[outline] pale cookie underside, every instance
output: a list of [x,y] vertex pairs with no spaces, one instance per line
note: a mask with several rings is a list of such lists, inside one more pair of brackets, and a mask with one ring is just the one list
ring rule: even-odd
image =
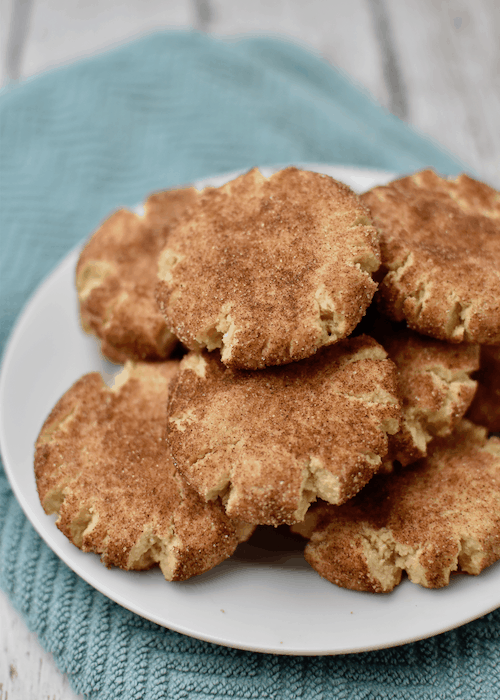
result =
[[487,440],[485,430],[463,420],[454,434],[433,443],[426,459],[396,474],[377,476],[352,502],[336,508],[324,504],[309,513],[304,524],[293,528],[310,539],[305,551],[306,560],[323,576],[334,583],[347,588],[376,592],[389,592],[400,582],[402,573],[406,572],[411,581],[428,588],[437,588],[448,585],[451,573],[458,570],[476,575],[500,558],[500,440],[493,438]]
[[205,500],[221,499],[228,515],[248,522],[277,525],[301,520],[310,504],[318,496],[334,503],[343,502],[354,495],[379,469],[387,449],[387,434],[398,430],[399,418],[395,382],[395,369],[380,346],[370,338],[363,336],[341,342],[303,361],[258,372],[226,369],[214,355],[192,353],[181,361],[181,370],[173,387],[168,407],[168,437],[176,466]]
[[362,194],[362,199],[369,209],[381,234],[382,263],[388,271],[379,289],[377,297],[383,311],[396,320],[406,320],[410,327],[426,335],[452,342],[500,344],[500,195],[495,190],[464,175],[452,181],[441,178],[429,169]]
[[76,282],[80,303],[81,322],[85,330],[96,335],[100,339],[103,354],[114,362],[123,362],[127,359],[144,360],[155,360],[167,358],[178,341],[175,335],[167,328],[164,317],[158,308],[155,296],[157,277],[158,255],[164,246],[170,232],[183,216],[188,216],[197,196],[196,190],[190,189],[160,192],[150,196],[145,203],[143,216],[127,210],[120,210],[111,215],[92,236],[82,251],[77,265]]
[[190,349],[221,349],[222,362],[228,366],[254,369],[291,362],[312,355],[319,347],[335,342],[351,333],[368,307],[377,286],[370,275],[379,267],[378,236],[364,207],[349,188],[324,175],[289,168],[266,179],[255,169],[220,188],[201,192],[196,214],[173,232],[160,256],[157,298],[170,327]]
[[124,371],[118,376],[113,390],[108,388],[97,373],[85,375],[60,400],[44,424],[36,445],[35,472],[40,499],[46,513],[58,513],[57,526],[79,549],[100,553],[103,563],[126,569],[146,569],[158,563],[167,580],[182,580],[211,568],[232,554],[243,532],[227,518],[217,504],[205,504],[176,472],[166,452],[164,441],[164,409],[168,394],[168,384],[177,370],[177,362],[127,364]]

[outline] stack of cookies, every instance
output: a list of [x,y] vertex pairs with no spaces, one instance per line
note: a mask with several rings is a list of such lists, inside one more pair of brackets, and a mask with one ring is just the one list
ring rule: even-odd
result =
[[141,214],[118,210],[96,231],[81,253],[76,274],[82,326],[100,339],[103,355],[126,365],[110,389],[96,373],[84,376],[62,397],[46,421],[36,444],[35,471],[41,503],[47,513],[58,513],[57,526],[77,547],[100,554],[104,564],[139,570],[159,564],[167,580],[182,580],[216,566],[260,525],[286,525],[307,538],[305,558],[325,578],[347,588],[378,592],[393,590],[405,571],[411,580],[427,587],[445,586],[454,570],[477,574],[500,557],[500,440],[487,434],[500,428],[500,194],[464,175],[451,182],[427,170],[358,196],[346,186],[327,176],[290,167],[265,178],[256,168],[219,188],[172,190],[149,196]]

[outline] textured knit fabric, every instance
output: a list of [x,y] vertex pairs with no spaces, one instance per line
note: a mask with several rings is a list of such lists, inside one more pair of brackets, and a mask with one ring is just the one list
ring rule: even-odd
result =
[[[0,283],[2,347],[24,302],[57,261],[117,206],[139,203],[149,192],[208,176],[255,165],[319,162],[370,167],[404,173],[431,165],[444,174],[457,173],[463,166],[436,146],[387,113],[320,59],[286,42],[263,38],[224,42],[193,33],[160,33],[93,59],[84,61],[1,91],[0,98]],[[53,554],[30,526],[0,470],[0,585],[62,670],[67,673],[75,690],[94,700],[207,698],[346,699],[410,698],[443,700],[500,697],[500,673],[497,665],[500,646],[500,612],[496,612],[455,631],[403,647],[349,656],[325,657],[284,657],[233,650],[199,641],[154,625],[118,606],[87,585]]]

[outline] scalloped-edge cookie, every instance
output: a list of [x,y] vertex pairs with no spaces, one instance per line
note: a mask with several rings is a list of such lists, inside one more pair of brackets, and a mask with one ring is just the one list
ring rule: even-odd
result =
[[166,326],[165,320],[156,303],[155,292],[157,281],[157,260],[169,233],[183,216],[188,216],[196,202],[197,192],[194,188],[156,192],[145,201],[143,215],[124,209],[116,211],[95,231],[81,252],[76,271],[76,284],[80,305],[80,316],[82,325],[86,331],[95,335],[100,339],[102,353],[113,362],[122,363],[128,359],[153,361],[167,358],[177,343],[177,338]]
[[380,230],[382,263],[387,272],[376,296],[383,312],[397,321],[406,320],[410,327],[426,335],[451,342],[465,342],[493,345],[500,344],[500,192],[463,174],[453,180],[442,178],[431,170],[425,170],[376,188],[360,196]]
[[500,558],[500,438],[488,438],[485,429],[463,420],[453,434],[445,438],[439,438],[431,444],[426,458],[396,473],[376,476],[354,499],[339,507],[324,504],[311,508],[304,522],[291,528],[310,539],[305,549],[305,558],[319,574],[339,586],[359,591],[388,592],[400,583],[404,571],[413,582],[428,588],[438,588],[448,585],[452,572],[460,571],[476,575]]
[[318,496],[333,503],[341,503],[352,497],[380,468],[388,446],[387,434],[396,432],[399,426],[400,409],[397,398],[395,368],[380,345],[366,335],[341,341],[302,361],[258,371],[227,369],[215,354],[191,352],[181,360],[180,371],[172,385],[167,411],[168,439],[175,465],[206,502],[220,498],[228,515],[251,523],[276,525],[301,521],[310,503]]
[[474,397],[477,385],[471,374],[479,368],[479,346],[470,344],[452,344],[415,333],[400,324],[394,324],[379,315],[372,316],[368,332],[383,346],[398,369],[398,389],[402,411],[400,430],[389,438],[389,451],[384,465],[390,469],[393,459],[405,466],[426,455],[429,442],[436,437],[444,437],[450,433],[464,416]]
[[349,335],[361,319],[377,288],[371,274],[380,266],[378,235],[366,209],[352,190],[328,176],[289,167],[266,178],[256,168],[221,187],[201,192],[196,213],[173,231],[160,257],[157,299],[171,329],[188,348],[195,350],[221,348],[222,363],[233,368],[258,369],[299,360],[314,354],[319,347],[331,344]]
[[475,377],[478,383],[477,391],[468,413],[467,417],[474,422],[484,426],[493,432],[500,432],[500,346],[482,346],[480,354],[480,368]]
[[165,410],[169,382],[177,370],[177,362],[135,364],[129,361],[117,377],[113,388],[107,388],[98,372],[85,375],[70,388],[58,402],[44,424],[37,441],[35,455],[35,475],[40,500],[46,513],[58,513],[57,526],[71,542],[84,551],[98,553],[105,565],[130,570],[145,570],[158,563],[166,580],[183,580],[208,570],[231,555],[239,542],[247,538],[255,528],[246,524],[230,521],[217,504],[203,502],[176,471],[168,455],[164,442]]

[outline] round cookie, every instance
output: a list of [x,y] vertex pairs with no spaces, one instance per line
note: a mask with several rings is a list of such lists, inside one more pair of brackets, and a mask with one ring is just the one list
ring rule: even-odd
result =
[[475,377],[478,382],[478,386],[477,391],[467,416],[470,420],[486,427],[493,432],[500,432],[500,346],[482,346],[480,354],[480,368]]
[[383,312],[395,320],[406,320],[410,327],[426,335],[451,342],[464,342],[484,344],[500,344],[500,194],[489,186],[464,175],[452,180],[443,179],[429,169],[376,188],[361,196],[380,230],[382,262],[388,272],[381,283],[377,297]]
[[448,585],[451,573],[458,570],[476,575],[500,558],[500,438],[487,438],[485,429],[463,420],[452,435],[438,439],[431,444],[428,457],[397,473],[377,476],[353,499],[339,508],[324,504],[311,508],[304,522],[291,528],[310,539],[305,549],[305,558],[320,575],[340,586],[355,590],[375,592],[389,592],[401,582],[402,572],[406,571],[411,581],[427,588],[439,588]]
[[188,215],[196,201],[197,192],[193,187],[189,189],[160,192],[150,196],[145,202],[143,216],[127,210],[120,210],[111,215],[92,236],[81,252],[76,271],[76,283],[80,304],[81,321],[85,330],[96,335],[101,341],[102,353],[112,361],[120,363],[129,358],[137,360],[159,360],[168,357],[178,340],[169,330],[155,300],[155,289],[157,282],[157,260],[169,233],[182,217]]
[[183,580],[206,571],[230,556],[241,539],[246,539],[254,528],[245,524],[231,522],[217,504],[203,502],[176,471],[166,452],[164,440],[165,407],[169,382],[177,370],[177,361],[162,363],[128,363],[118,377],[112,390],[107,387],[98,373],[85,375],[60,399],[43,426],[36,444],[35,459],[35,474],[40,501],[47,514],[58,513],[57,526],[80,550],[99,553],[104,565],[136,570],[148,569],[158,562],[166,580]]
[[331,344],[349,335],[362,317],[377,288],[371,274],[380,267],[378,235],[364,206],[349,188],[327,176],[290,167],[265,178],[256,168],[221,187],[203,191],[195,214],[175,229],[160,256],[157,299],[171,329],[189,349],[221,349],[222,363],[233,368],[257,369],[299,360],[314,354],[319,347]]
[[385,462],[386,468],[391,468],[394,460],[405,466],[425,456],[429,442],[435,437],[449,435],[464,416],[474,397],[477,385],[470,375],[479,368],[479,346],[470,344],[451,344],[418,334],[398,324],[394,324],[377,314],[372,320],[369,332],[385,349],[398,370],[398,389],[402,411],[400,430],[389,438],[389,451]]
[[178,376],[173,382],[167,410],[167,435],[176,467],[207,502],[220,498],[229,516],[256,524],[276,525],[301,521],[310,503],[318,496],[333,503],[341,503],[352,497],[380,468],[387,449],[387,434],[398,430],[400,410],[397,400],[395,368],[380,345],[366,335],[342,341],[302,361],[259,371],[226,369],[215,354],[192,352],[182,359]]

